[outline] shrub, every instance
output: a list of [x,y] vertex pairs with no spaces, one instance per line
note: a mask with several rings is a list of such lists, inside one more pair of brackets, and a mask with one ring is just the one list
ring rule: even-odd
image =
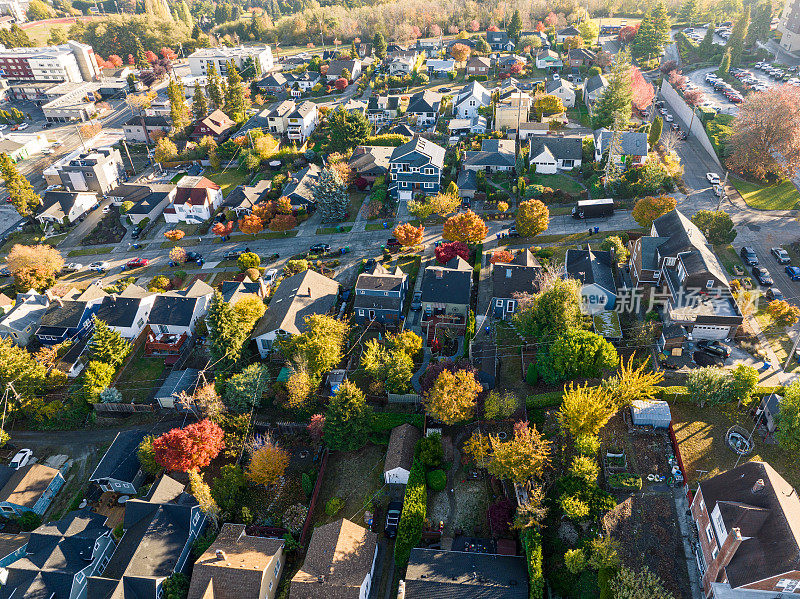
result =
[[42,525],[42,517],[37,513],[30,511],[26,511],[16,519],[18,524],[22,530],[26,532],[31,531]]
[[443,449],[440,434],[435,433],[423,438],[419,440],[419,458],[426,467],[437,467],[441,464],[443,457]]
[[411,549],[417,546],[421,540],[426,515],[427,494],[426,490],[424,465],[417,458],[413,463],[406,488],[402,513],[399,523],[395,546],[395,562],[398,567],[403,568],[407,565]]
[[583,550],[579,548],[569,550],[565,553],[564,558],[565,564],[570,573],[574,574],[578,574],[586,568],[586,556]]
[[[526,381],[528,385],[534,386],[538,380],[538,374],[535,363],[531,363],[528,367],[526,373]],[[538,396],[530,396],[533,398]],[[527,399],[526,402],[527,405]]]
[[582,435],[575,439],[575,449],[577,453],[583,456],[595,456],[600,448],[601,442],[599,437],[590,435]]
[[260,257],[256,254],[252,252],[246,252],[237,257],[237,265],[240,271],[244,272],[251,268],[256,268],[260,266]]
[[613,473],[609,475],[608,480],[609,486],[614,489],[627,490],[641,490],[642,486],[642,480],[640,476],[629,473]]
[[569,471],[571,475],[584,480],[588,483],[595,483],[599,473],[599,468],[595,460],[588,456],[578,455],[573,458]]
[[541,536],[538,531],[528,527],[522,535],[522,542],[527,563],[529,579],[529,599],[543,599],[545,583],[543,572],[543,560]]
[[326,503],[325,508],[325,512],[330,518],[343,508],[345,503],[344,500],[338,497],[333,497]]
[[444,471],[440,469],[436,469],[427,473],[426,477],[428,487],[434,491],[441,491],[445,488],[446,484],[446,475]]
[[313,492],[314,485],[308,473],[303,472],[301,476],[301,485],[306,496],[310,498]]
[[561,404],[563,394],[560,390],[555,392],[550,392],[528,396],[526,399],[526,405],[528,409],[540,408],[557,407]]
[[559,503],[566,516],[572,520],[581,520],[587,517],[590,511],[588,504],[577,496],[565,496],[560,497]]

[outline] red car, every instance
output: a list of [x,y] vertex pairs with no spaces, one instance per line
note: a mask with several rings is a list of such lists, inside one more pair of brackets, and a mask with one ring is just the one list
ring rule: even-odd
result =
[[143,267],[147,266],[149,261],[145,258],[134,258],[126,263],[126,269],[131,269]]

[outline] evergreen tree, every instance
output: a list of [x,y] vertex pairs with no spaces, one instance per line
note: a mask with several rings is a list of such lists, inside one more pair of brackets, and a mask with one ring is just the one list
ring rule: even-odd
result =
[[622,110],[615,115],[611,143],[606,158],[606,165],[604,174],[605,178],[605,186],[608,190],[618,182],[622,175],[622,171],[621,158],[623,157],[622,142],[622,133],[630,117],[630,113],[625,114]]
[[737,66],[740,64],[750,23],[751,10],[749,4],[745,9],[743,14],[735,24],[725,47],[726,53],[729,53],[730,66]]
[[329,167],[323,170],[314,189],[313,195],[316,202],[320,209],[323,222],[337,222],[342,221],[346,218],[349,205],[349,197],[347,191],[347,186],[343,181],[337,170]]
[[732,61],[731,57],[731,53],[729,49],[723,53],[720,65],[716,73],[721,76],[728,74],[729,70],[730,70]]
[[751,47],[755,46],[757,41],[764,41],[768,39],[770,33],[773,10],[771,2],[766,1],[759,4],[753,11],[753,18],[747,33],[746,42],[747,47]]
[[178,6],[181,20],[186,24],[187,28],[192,29],[194,25],[194,21],[189,8],[185,0],[181,0],[181,2]]
[[131,350],[131,343],[124,339],[117,330],[111,329],[105,321],[95,319],[94,330],[90,346],[91,354],[91,358],[111,365],[117,367],[121,365]]
[[27,178],[21,176],[13,162],[6,153],[0,153],[0,176],[3,180],[7,189],[11,203],[20,215],[24,217],[30,216],[33,212],[42,202],[41,198],[34,190]]
[[329,401],[323,429],[323,440],[329,448],[337,450],[354,450],[362,447],[366,444],[372,412],[371,408],[366,403],[363,392],[353,383],[346,380],[339,388],[335,395]]
[[232,60],[228,63],[227,72],[227,85],[225,89],[225,113],[238,123],[244,121],[246,114],[247,107],[245,90],[242,79]]
[[185,100],[185,91],[182,83],[178,80],[170,79],[167,88],[167,93],[170,103],[170,115],[173,125],[177,131],[183,131],[190,123],[187,106]]
[[698,53],[703,57],[710,57],[714,53],[715,47],[713,43],[713,39],[715,34],[715,24],[711,23],[708,28],[704,37],[698,47]]
[[627,51],[622,51],[617,55],[617,59],[608,78],[609,84],[597,102],[594,119],[594,128],[609,127],[614,123],[617,115],[622,115],[629,120],[631,113],[631,106],[632,92],[630,70],[630,56]]
[[522,21],[520,13],[518,9],[514,12],[507,28],[507,33],[510,39],[516,43],[519,41],[519,37],[522,30]]
[[693,26],[698,17],[698,5],[697,0],[686,0],[682,6],[678,16],[678,21],[686,24],[689,26]]
[[208,312],[206,321],[209,334],[210,348],[210,354],[212,359],[221,370],[231,367],[239,358],[243,338],[237,315],[232,306],[226,301],[218,290],[213,297]]
[[655,116],[652,122],[650,129],[648,133],[648,143],[651,149],[655,147],[661,136],[663,129],[663,119],[659,116]]
[[354,39],[351,44],[351,58],[355,59],[359,57],[358,50]]
[[373,52],[377,57],[381,59],[385,58],[386,54],[387,46],[384,36],[381,32],[376,32],[373,38]]
[[192,111],[195,121],[198,121],[204,118],[208,115],[208,103],[202,87],[196,81],[194,90]]
[[340,105],[337,109],[329,113],[326,128],[328,136],[328,151],[342,152],[363,144],[372,132],[372,126],[363,113],[357,112],[352,113],[346,110]]
[[664,45],[669,42],[669,37],[670,23],[666,8],[663,2],[659,2],[652,10],[645,14],[638,31],[634,39],[631,44],[631,49],[636,56],[646,58],[653,58],[662,54],[664,49]]
[[140,39],[137,36],[135,44],[136,49],[135,60],[135,67],[140,70],[146,70],[150,68],[150,65],[146,58],[145,51]]
[[224,96],[222,88],[221,78],[213,62],[211,63],[208,69],[206,90],[207,90],[209,99],[216,109],[220,109],[224,108]]

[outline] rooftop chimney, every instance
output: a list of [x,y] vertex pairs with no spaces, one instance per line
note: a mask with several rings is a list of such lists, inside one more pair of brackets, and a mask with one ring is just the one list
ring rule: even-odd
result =
[[436,272],[436,278],[438,279],[442,279],[443,277],[443,271],[442,269],[438,269],[434,272]]
[[222,550],[217,549],[215,553],[217,559],[221,560],[225,560],[226,558],[226,553]]
[[764,488],[765,484],[763,479],[758,479],[755,483],[752,488],[752,493],[756,494],[761,492]]
[[312,294],[312,293],[310,285],[307,289],[308,295],[310,298]]

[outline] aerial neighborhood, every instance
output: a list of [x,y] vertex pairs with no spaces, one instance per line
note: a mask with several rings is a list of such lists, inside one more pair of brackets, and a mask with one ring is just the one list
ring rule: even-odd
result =
[[324,2],[0,0],[0,458],[0,599],[786,599],[800,594],[800,161],[800,0],[608,2]]

